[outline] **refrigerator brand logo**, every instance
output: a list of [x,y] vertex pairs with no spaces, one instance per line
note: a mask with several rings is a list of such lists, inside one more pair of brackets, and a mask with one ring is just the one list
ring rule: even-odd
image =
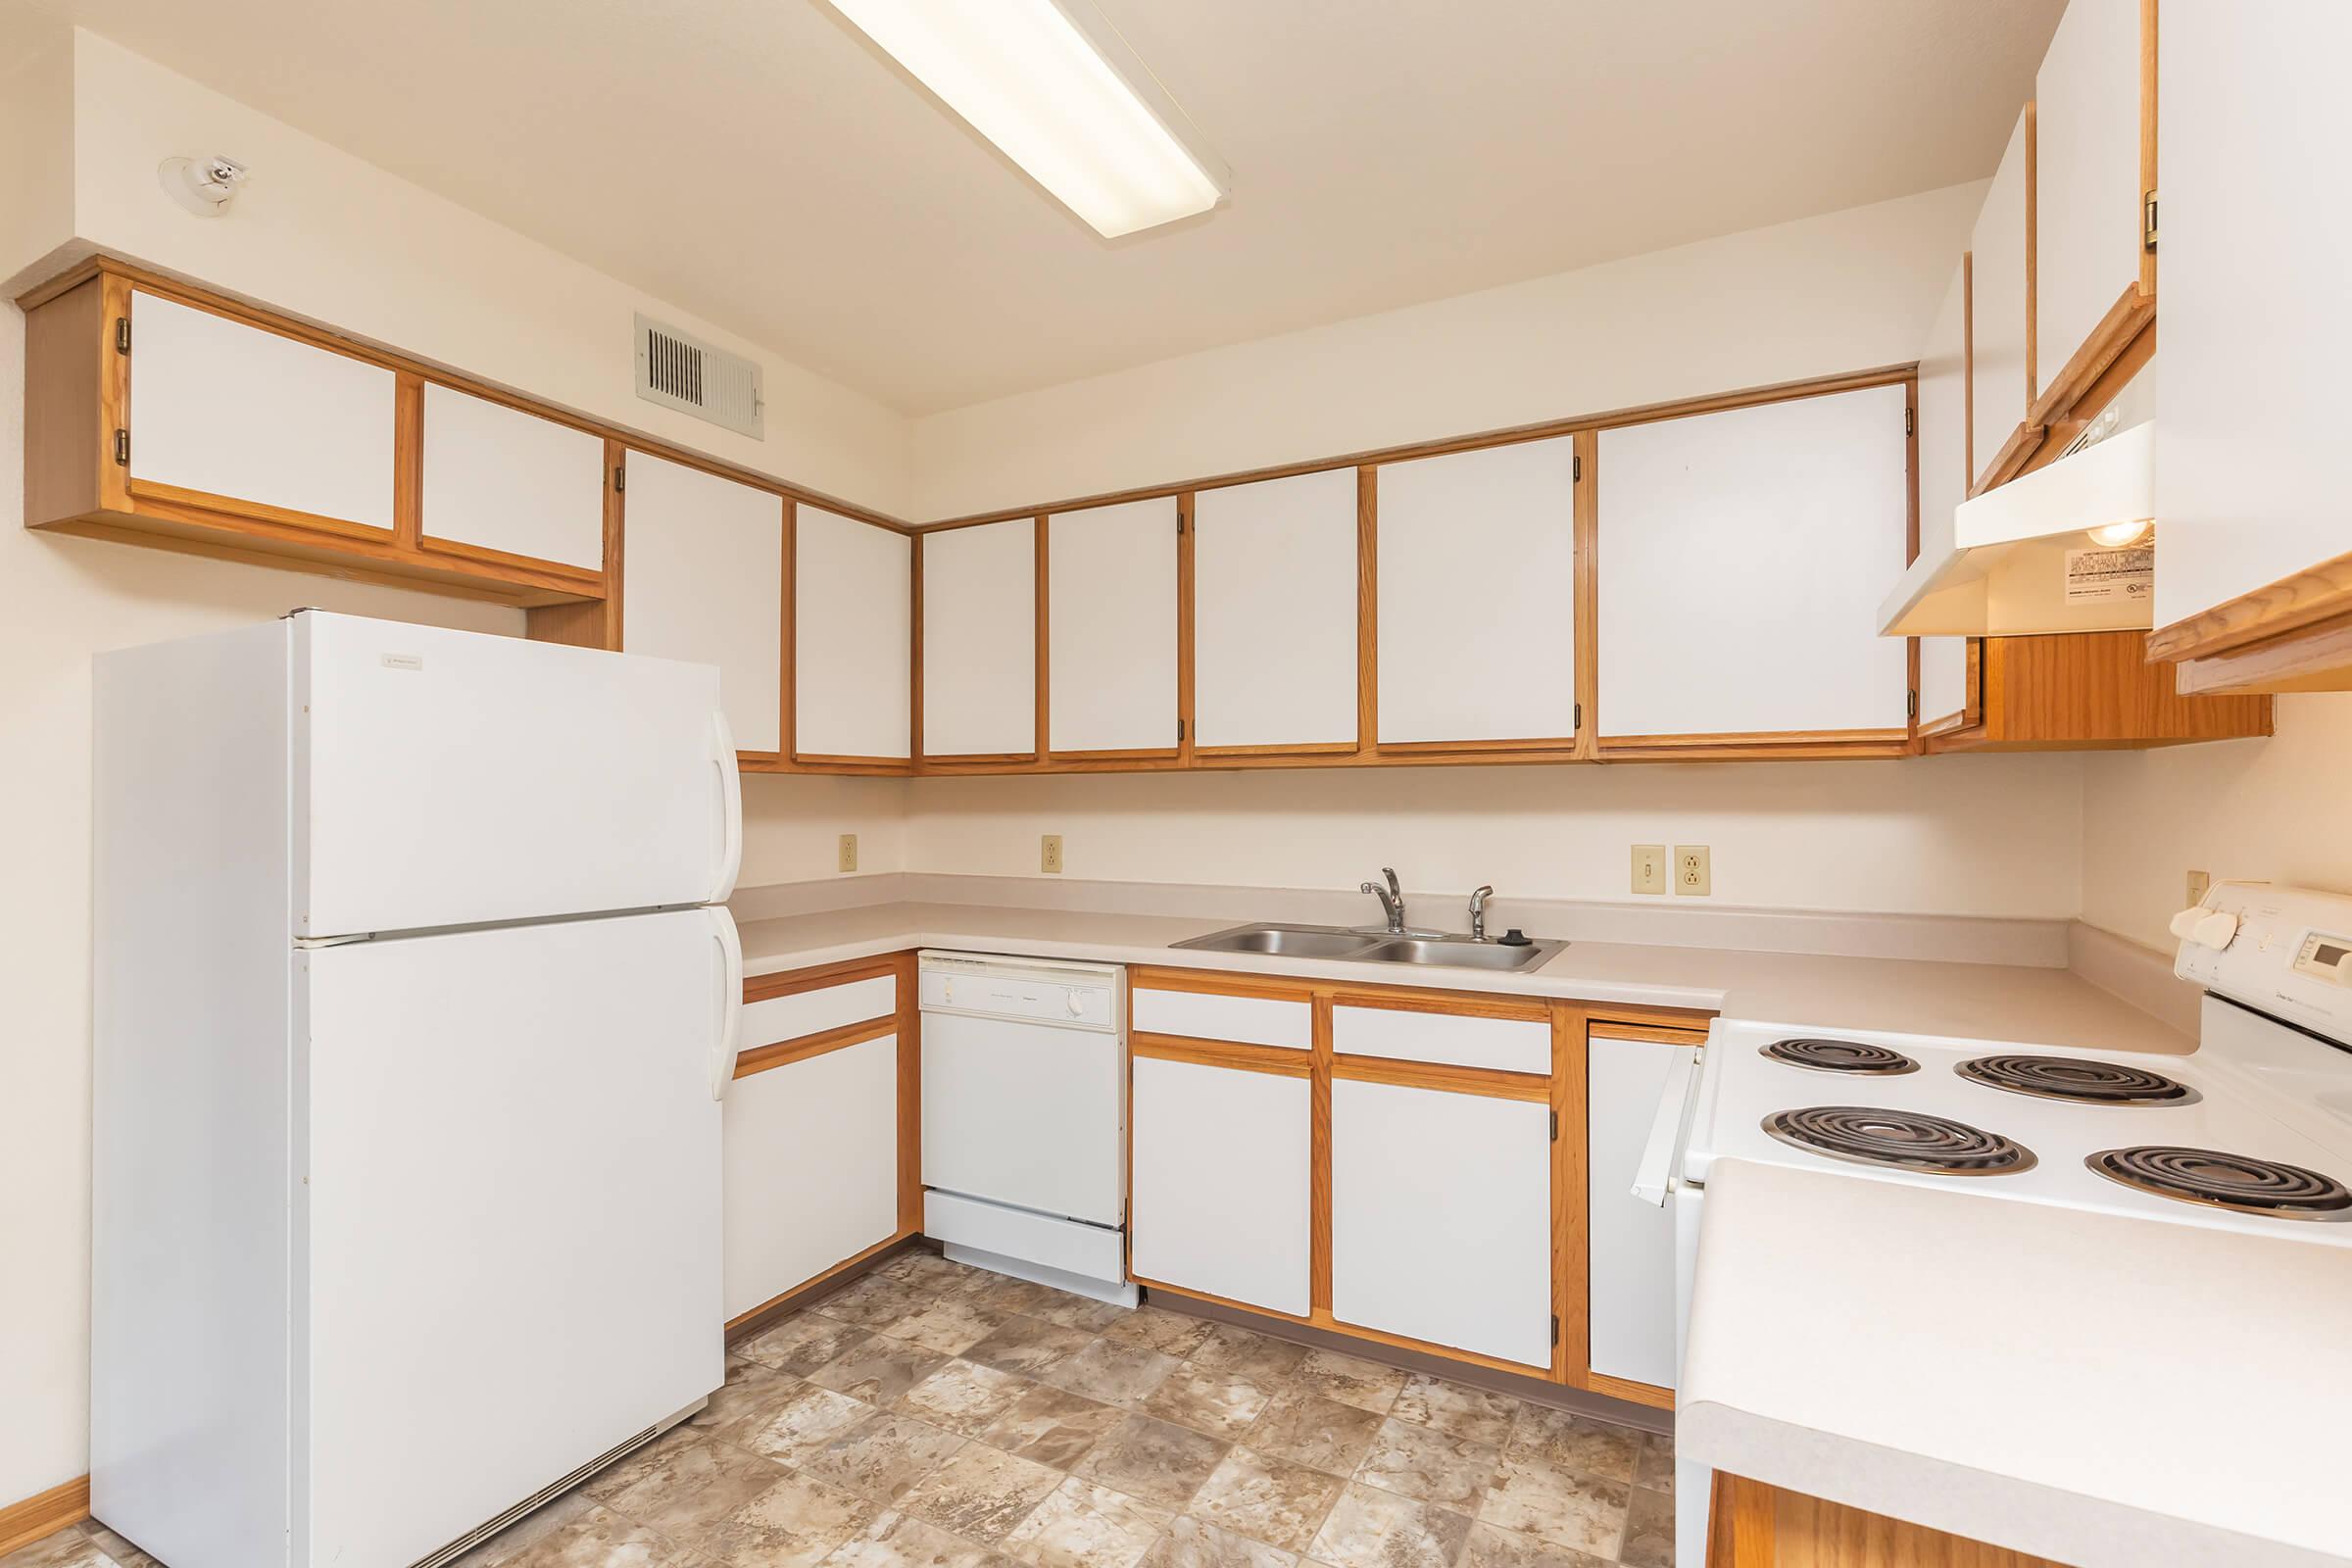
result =
[[423,663],[421,656],[410,654],[392,654],[388,653],[380,656],[381,664],[387,668],[409,670],[421,670]]

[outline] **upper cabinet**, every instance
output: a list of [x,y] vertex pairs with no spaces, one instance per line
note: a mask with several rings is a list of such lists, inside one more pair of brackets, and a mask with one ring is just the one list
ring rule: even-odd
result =
[[1175,755],[1179,742],[1178,645],[1179,504],[1166,497],[1058,514],[1050,518],[1048,537],[1050,750],[1058,756]]
[[[902,763],[910,757],[911,643],[911,540],[903,533],[804,504],[796,508],[794,617],[795,714],[793,751],[797,761]],[[629,584],[633,613],[634,534],[630,535]]]
[[1840,743],[1907,743],[1910,695],[1905,642],[1877,635],[1878,604],[1906,565],[1910,504],[1906,385],[1897,383],[1603,430],[1597,460],[1598,712],[1602,751],[1768,738]]
[[631,450],[625,458],[624,519],[627,539],[622,647],[628,652],[713,664],[720,672],[721,703],[738,752],[773,759],[782,751],[782,697],[784,501],[778,496],[698,468]]
[[1557,749],[1572,745],[1578,730],[1574,438],[1563,436],[1382,465],[1374,474],[1378,743],[1382,748]]
[[2163,368],[2159,388],[2158,540],[2151,651],[2178,660],[2182,690],[2352,689],[2352,531],[2344,496],[2345,365],[2352,354],[2352,211],[2331,193],[2352,129],[2352,99],[2343,91],[2341,63],[2352,48],[2352,7],[2179,5],[2167,10],[2161,67]]
[[1358,568],[1359,476],[1349,467],[1198,492],[1194,504],[1194,698],[1197,747],[1203,752],[1353,750],[1358,738],[1359,576]]
[[1972,488],[2002,476],[2028,443],[2027,418],[2035,395],[2033,257],[2034,191],[2035,109],[2029,103],[2020,115],[1987,191],[1969,243],[1972,265],[1971,392],[1974,465]]
[[127,462],[129,483],[161,498],[285,514],[290,520],[375,530],[389,537],[394,524],[395,372],[236,319],[140,290],[131,295]]
[[[1966,318],[1968,313],[1969,270],[1965,261],[1956,265],[1921,354],[1915,395],[1920,551],[1935,552],[1947,548],[1954,534],[1954,511],[1966,497],[1972,468],[1968,453]],[[1971,702],[1967,637],[1925,637],[1920,639],[1919,718],[1923,734],[1966,720]]]
[[2153,183],[2142,163],[2153,155],[2154,0],[2070,0],[2036,76],[2034,115],[2034,335],[2041,392],[2071,398],[2120,350],[2153,293],[2152,256],[2143,248],[2142,200]]
[[487,553],[502,559],[558,564],[597,574],[604,569],[605,441],[598,435],[437,384],[421,386],[420,530],[425,548]]
[[1016,519],[925,533],[917,538],[921,584],[921,749],[926,760],[956,758],[1007,760],[1034,757],[1037,742],[1036,590],[1039,557],[1035,519]]

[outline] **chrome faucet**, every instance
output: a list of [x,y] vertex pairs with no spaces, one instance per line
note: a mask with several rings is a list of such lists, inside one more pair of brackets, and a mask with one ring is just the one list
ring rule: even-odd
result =
[[1385,916],[1387,933],[1394,936],[1403,934],[1405,929],[1405,906],[1396,871],[1393,867],[1382,867],[1387,886],[1368,881],[1361,884],[1360,891],[1375,897],[1380,901]]
[[1474,942],[1486,942],[1486,905],[1494,890],[1490,884],[1474,890],[1469,897],[1470,939]]

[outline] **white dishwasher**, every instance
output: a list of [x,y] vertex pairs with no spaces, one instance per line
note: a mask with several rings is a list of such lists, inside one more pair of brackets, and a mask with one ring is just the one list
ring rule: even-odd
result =
[[950,1257],[1112,1302],[1134,1304],[1137,1290],[1126,1278],[1124,1249],[1125,999],[1123,970],[1114,966],[925,951],[919,955],[922,1082],[922,1162],[926,1234],[943,1243]]

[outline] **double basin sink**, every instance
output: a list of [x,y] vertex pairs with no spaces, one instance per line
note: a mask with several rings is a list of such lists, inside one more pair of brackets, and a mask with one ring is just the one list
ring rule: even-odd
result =
[[1356,961],[1404,965],[1435,965],[1513,972],[1536,968],[1565,945],[1558,941],[1533,941],[1523,944],[1478,941],[1460,935],[1415,932],[1397,934],[1342,927],[1262,923],[1235,927],[1171,945],[1180,949],[1321,960]]

